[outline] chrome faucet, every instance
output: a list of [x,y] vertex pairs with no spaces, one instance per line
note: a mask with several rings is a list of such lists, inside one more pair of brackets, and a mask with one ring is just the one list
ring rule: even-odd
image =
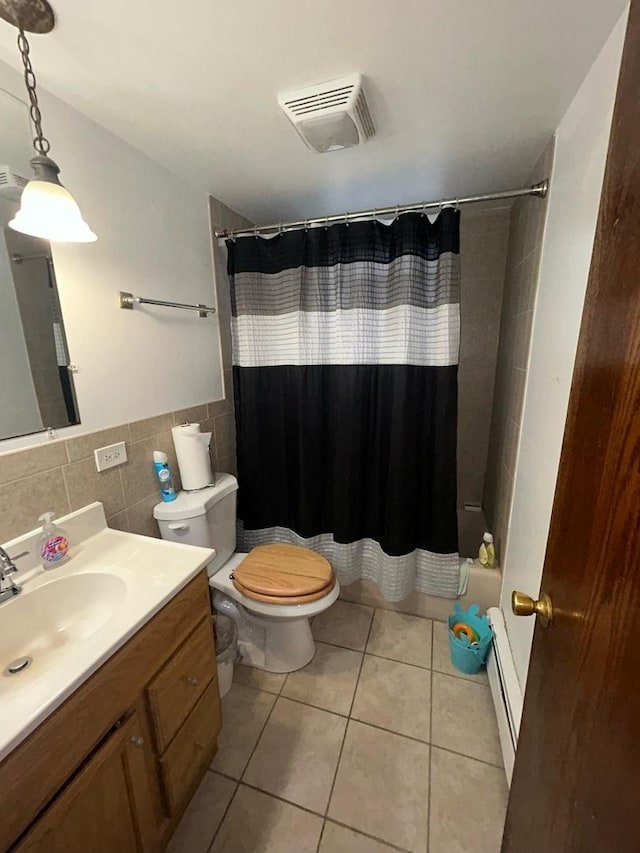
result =
[[[26,551],[12,559],[2,546],[0,547],[0,604],[15,597],[22,591],[22,587],[16,584],[10,576],[18,571],[14,560],[26,555]],[[8,586],[5,586],[5,582],[8,582]]]

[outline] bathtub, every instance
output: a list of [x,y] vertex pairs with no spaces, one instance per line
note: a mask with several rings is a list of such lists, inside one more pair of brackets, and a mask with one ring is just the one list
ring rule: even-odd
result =
[[[481,566],[477,560],[468,565],[469,577],[466,592],[454,600],[443,598],[422,593],[414,592],[399,602],[390,602],[385,600],[374,583],[370,581],[361,580],[346,586],[342,586],[340,598],[347,601],[424,617],[444,622],[452,611],[454,601],[458,601],[465,608],[474,603],[478,604],[482,612],[499,605],[501,584],[501,573],[499,567],[488,569]],[[466,562],[461,558],[461,565]]]

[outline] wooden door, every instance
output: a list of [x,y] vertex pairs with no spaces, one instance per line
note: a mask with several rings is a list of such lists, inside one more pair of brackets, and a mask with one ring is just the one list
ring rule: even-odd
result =
[[503,853],[632,853],[640,851],[640,522],[640,0],[632,0],[601,201],[541,588],[550,596],[555,614],[549,628],[536,625],[521,729],[502,849]]
[[150,794],[143,750],[146,744],[138,715],[134,712],[124,724],[114,731],[37,821],[15,848],[16,853],[126,853],[150,853],[158,849],[158,828],[154,823],[154,804]]

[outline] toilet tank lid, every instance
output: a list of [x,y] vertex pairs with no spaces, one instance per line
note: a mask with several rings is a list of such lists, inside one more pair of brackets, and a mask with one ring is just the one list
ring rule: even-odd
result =
[[182,520],[193,518],[203,515],[218,501],[237,490],[238,486],[236,478],[226,473],[218,473],[215,484],[201,490],[189,492],[181,491],[173,502],[160,502],[155,505],[153,513],[155,519],[167,521]]

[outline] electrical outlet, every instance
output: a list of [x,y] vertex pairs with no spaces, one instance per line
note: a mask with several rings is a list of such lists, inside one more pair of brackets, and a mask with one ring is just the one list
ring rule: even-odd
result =
[[127,455],[125,442],[119,442],[114,444],[100,448],[94,449],[94,454],[97,471],[100,472],[127,462]]

